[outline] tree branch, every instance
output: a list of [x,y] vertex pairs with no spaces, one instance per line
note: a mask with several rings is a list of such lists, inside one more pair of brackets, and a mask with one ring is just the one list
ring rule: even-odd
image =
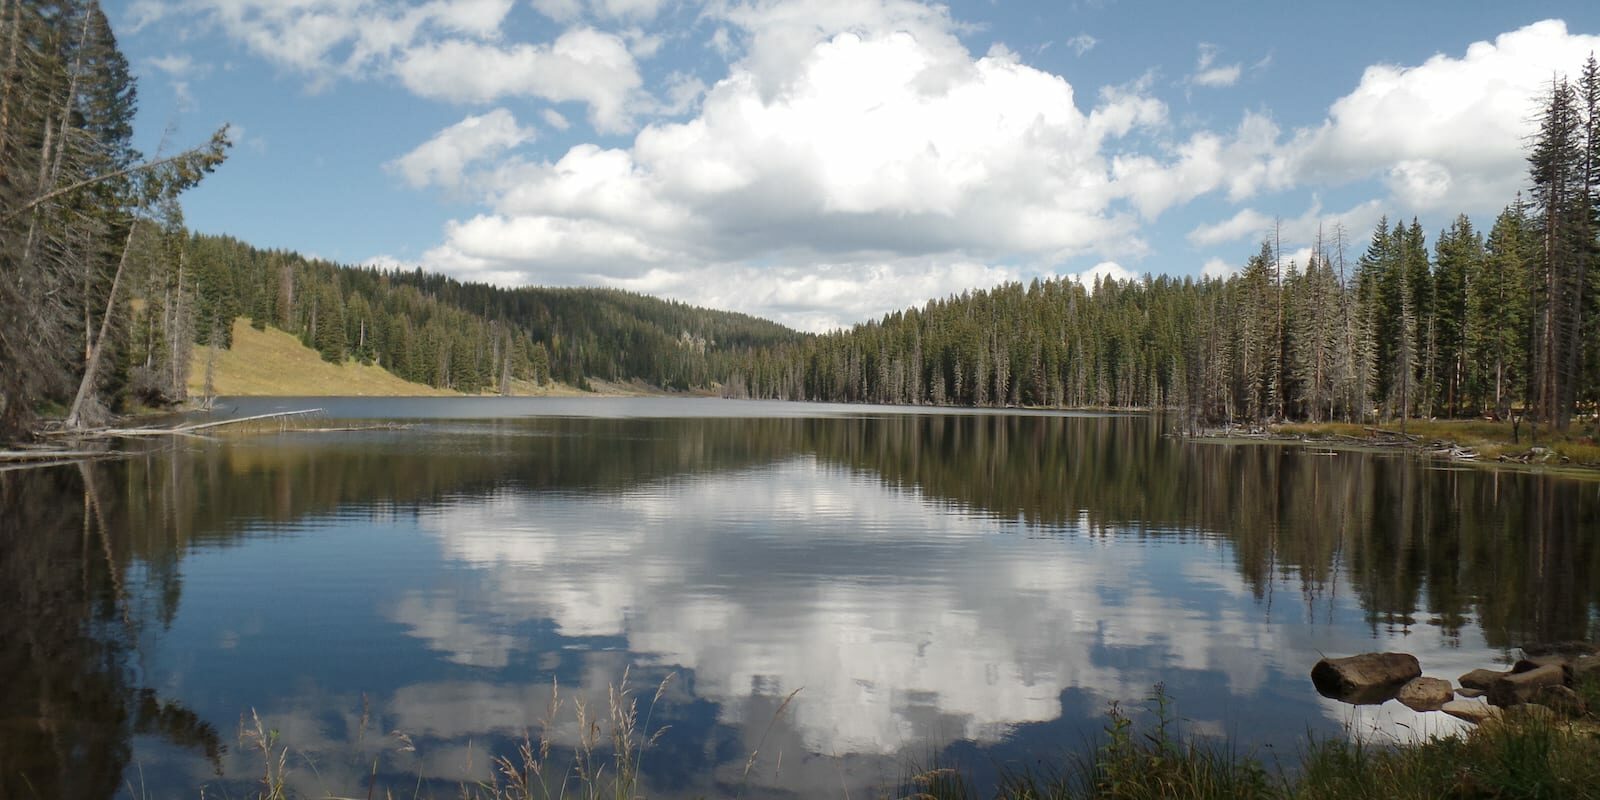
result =
[[0,217],[0,222],[8,222],[42,204],[52,199],[92,185],[125,176],[155,169],[193,156],[196,151],[191,150],[165,158],[147,162],[83,180],[48,192]]

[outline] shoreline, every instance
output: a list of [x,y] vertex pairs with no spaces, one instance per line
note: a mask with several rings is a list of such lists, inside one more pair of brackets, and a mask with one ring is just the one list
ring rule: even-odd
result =
[[[1538,431],[1526,423],[1515,434],[1510,423],[1475,420],[1408,420],[1408,432],[1400,433],[1398,423],[1363,425],[1336,422],[1308,423],[1302,422],[1201,428],[1194,432],[1168,430],[1161,435],[1189,442],[1220,444],[1268,444],[1317,448],[1324,455],[1351,452],[1404,454],[1443,465],[1494,469],[1586,479],[1600,479],[1600,449],[1593,421],[1586,427],[1576,422],[1567,432]],[[512,394],[502,395],[497,392],[467,393],[300,394],[287,391],[218,393],[218,397],[258,398],[299,397],[426,399],[471,398],[620,398],[723,399],[714,390],[672,391],[638,381],[612,382],[591,377],[592,391],[557,382],[536,387],[519,380]],[[1091,407],[981,407],[890,404],[908,409],[961,411],[1024,412],[1050,411],[1160,417],[1171,410]],[[141,424],[205,410],[192,398],[172,408],[139,408],[118,417],[122,421]]]
[[1600,445],[1576,423],[1566,432],[1541,431],[1536,438],[1530,425],[1515,433],[1510,423],[1478,420],[1408,421],[1405,433],[1400,432],[1398,423],[1359,425],[1348,423],[1278,423],[1255,428],[1208,428],[1174,435],[1189,441],[1229,444],[1262,444],[1299,445],[1324,449],[1330,454],[1341,452],[1382,452],[1404,454],[1443,464],[1600,479]]

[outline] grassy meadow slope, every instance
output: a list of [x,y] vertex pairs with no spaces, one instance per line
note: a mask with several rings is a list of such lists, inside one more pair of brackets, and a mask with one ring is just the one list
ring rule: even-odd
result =
[[[405,380],[377,366],[350,361],[338,365],[324,361],[316,350],[306,347],[297,337],[273,327],[258,331],[251,326],[248,318],[237,318],[233,324],[233,343],[231,349],[216,351],[213,376],[215,395],[227,396],[458,396],[462,393]],[[564,383],[554,382],[541,386],[530,381],[514,380],[511,387],[514,396],[553,396],[632,395],[652,393],[638,387],[596,383],[597,392],[584,392]],[[187,387],[191,397],[203,396],[209,347],[197,345],[192,353]]]
[[[324,361],[316,351],[305,346],[293,335],[271,327],[259,332],[251,327],[247,319],[239,318],[233,323],[233,344],[231,349],[216,351],[213,377],[215,394],[220,395],[308,396],[450,396],[458,393],[404,380],[377,366],[348,362],[337,365]],[[211,357],[212,347],[196,346],[192,354],[188,385],[190,396],[203,395],[207,360]]]

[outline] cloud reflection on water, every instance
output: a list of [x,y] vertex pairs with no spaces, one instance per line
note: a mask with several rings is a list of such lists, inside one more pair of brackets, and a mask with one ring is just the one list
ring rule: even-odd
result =
[[[619,637],[639,662],[693,673],[696,696],[716,702],[720,723],[744,729],[766,721],[744,717],[750,696],[774,698],[803,687],[787,718],[807,753],[887,755],[961,739],[993,744],[1020,724],[1059,718],[1063,691],[1085,691],[1101,702],[1141,697],[1180,671],[1215,673],[1233,700],[1212,707],[1241,716],[1273,676],[1301,675],[1310,664],[1301,614],[1267,615],[1232,567],[1224,541],[1198,534],[1142,545],[1068,528],[1047,531],[967,513],[805,456],[767,467],[710,477],[667,481],[593,498],[505,490],[481,499],[459,499],[431,509],[419,520],[447,556],[481,575],[469,597],[424,606],[407,600],[393,614],[452,662],[504,664],[504,640],[474,632],[510,629],[527,620],[549,619],[564,638]],[[1198,728],[1222,729],[1229,718],[1191,719]]]

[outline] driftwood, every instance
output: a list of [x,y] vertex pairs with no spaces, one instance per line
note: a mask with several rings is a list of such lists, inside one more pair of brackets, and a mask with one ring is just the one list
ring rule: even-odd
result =
[[107,451],[80,451],[38,449],[40,450],[11,451],[0,451],[0,462],[19,462],[42,461],[102,457],[115,454]]
[[1522,453],[1505,453],[1500,455],[1498,460],[1504,462],[1526,464],[1547,464],[1551,463],[1560,464],[1568,463],[1569,459],[1545,447],[1535,446]]
[[[324,410],[318,408],[273,413],[209,422],[180,425],[172,427],[106,428],[79,431],[66,429],[48,431],[45,435],[70,439],[75,441],[168,436],[206,439],[203,432],[237,424],[267,420],[295,418],[320,413]],[[25,445],[21,449],[0,450],[0,471],[50,466],[80,462],[93,459],[124,457],[128,453],[118,450],[67,449],[57,446],[29,447]],[[311,430],[364,430],[373,428],[359,427],[325,428]],[[394,425],[373,426],[386,429]]]
[[1417,436],[1396,431],[1369,426],[1365,426],[1364,429],[1375,437],[1386,437],[1402,439],[1414,442],[1420,442],[1421,438]]
[[125,456],[125,452],[114,450],[75,450],[42,447],[29,449],[0,451],[0,472],[50,467],[101,459],[118,458]]
[[[1311,451],[1313,455],[1332,456],[1334,451],[1327,449],[1328,445],[1374,446],[1406,450],[1434,458],[1455,461],[1477,461],[1480,456],[1475,449],[1438,439],[1426,440],[1419,436],[1371,426],[1362,426],[1368,435],[1363,437],[1339,433],[1330,433],[1323,435],[1294,434],[1280,433],[1255,427],[1227,426],[1220,428],[1204,429],[1178,438],[1253,440],[1285,442],[1298,442],[1323,448]],[[1500,456],[1501,461],[1517,459]]]
[[212,422],[183,425],[169,428],[137,428],[105,429],[85,432],[78,435],[88,437],[125,437],[129,438],[155,436],[197,436],[199,431],[209,430],[225,426],[271,419],[282,419],[320,413],[324,410],[317,408],[256,415]]
[[372,425],[350,426],[339,426],[304,428],[297,428],[296,433],[356,432],[361,431],[394,430],[409,430],[416,426],[408,423],[381,423]]
[[1478,459],[1478,453],[1470,448],[1466,448],[1443,442],[1435,442],[1428,451],[1429,455],[1438,458],[1445,458],[1453,460],[1474,460]]

